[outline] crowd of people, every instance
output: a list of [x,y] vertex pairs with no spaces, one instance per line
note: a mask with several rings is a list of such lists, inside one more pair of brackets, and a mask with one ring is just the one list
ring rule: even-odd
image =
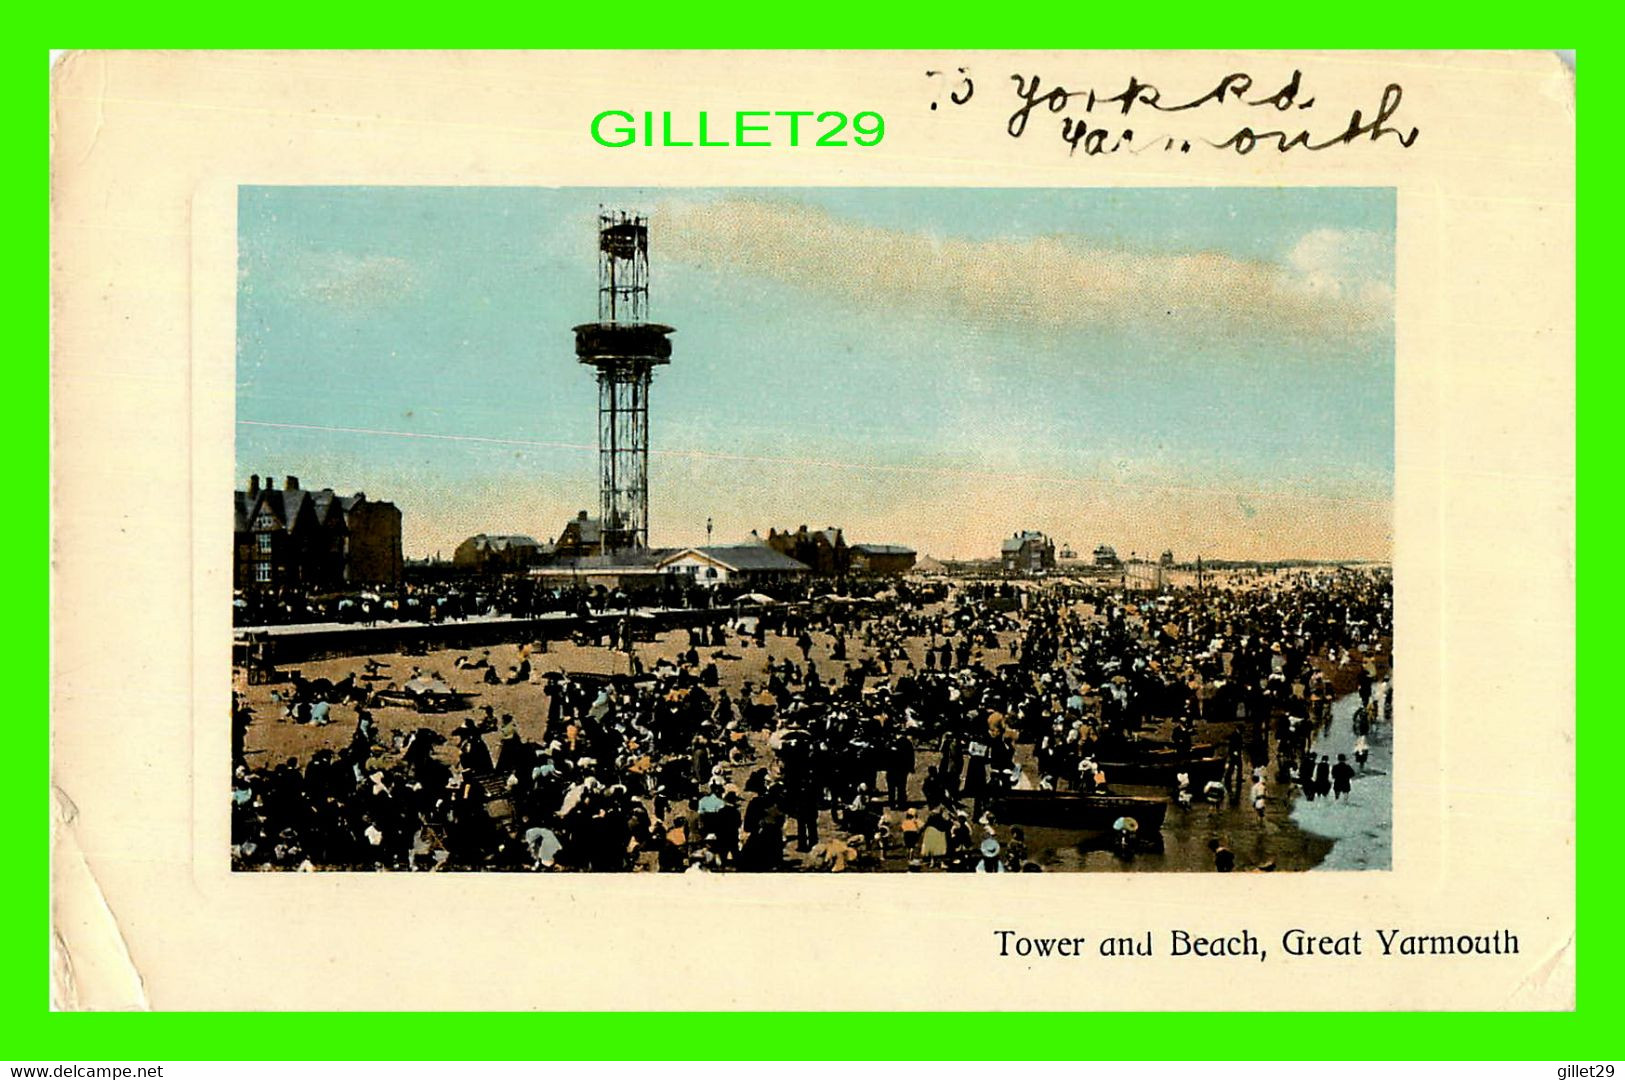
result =
[[[519,576],[483,578],[473,577],[404,583],[397,587],[375,586],[347,590],[311,589],[296,586],[242,590],[233,599],[234,626],[251,627],[331,622],[362,625],[404,622],[445,623],[481,616],[528,618],[555,613],[576,614],[609,610],[621,599],[606,590],[571,584],[546,584]],[[680,591],[649,597],[649,603],[683,605],[689,599]]]
[[[487,576],[461,575],[406,582],[392,587],[374,585],[343,590],[319,589],[291,586],[239,590],[233,597],[233,626],[256,627],[313,623],[341,623],[359,625],[405,622],[443,623],[479,617],[533,618],[550,614],[599,615],[632,607],[697,610],[731,606],[747,594],[763,594],[782,602],[807,602],[837,591],[836,583],[824,577],[702,585],[683,575],[661,575],[634,596],[604,587],[512,574]],[[896,587],[896,581],[852,576],[839,584],[845,589]]]
[[[234,712],[233,857],[238,868],[450,870],[731,871],[907,869],[1000,872],[1037,870],[1024,831],[999,820],[1000,795],[1011,789],[1117,792],[1110,765],[1154,748],[1186,759],[1223,758],[1222,773],[1206,784],[1182,771],[1165,794],[1185,806],[1195,797],[1253,807],[1261,817],[1271,793],[1298,788],[1306,797],[1346,795],[1356,767],[1314,755],[1315,733],[1329,721],[1333,697],[1361,693],[1356,725],[1380,722],[1383,703],[1372,696],[1391,638],[1391,583],[1384,572],[1316,569],[1220,588],[1141,595],[1083,583],[1017,587],[1008,582],[958,582],[946,597],[903,589],[867,608],[785,604],[780,615],[693,627],[675,653],[618,677],[536,670],[536,713],[520,720],[484,705],[445,736],[428,727],[382,732],[367,694],[353,695],[355,723],[346,745],[274,764],[249,761],[246,733],[263,718],[239,697]],[[745,672],[743,683],[722,677],[728,664]],[[1214,868],[1235,857],[1217,844]],[[791,647],[764,649],[768,633]]]

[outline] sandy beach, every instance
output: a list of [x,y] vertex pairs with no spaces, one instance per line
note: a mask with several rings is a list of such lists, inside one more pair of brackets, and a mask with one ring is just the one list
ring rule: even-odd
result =
[[[1351,800],[1309,802],[1298,796],[1295,785],[1276,784],[1274,768],[1265,768],[1269,792],[1262,821],[1246,799],[1168,807],[1160,849],[1124,855],[1110,849],[1104,836],[1030,826],[1024,829],[1028,858],[1043,869],[1063,871],[1212,871],[1211,842],[1218,841],[1235,853],[1237,871],[1386,867],[1391,826],[1388,729],[1381,725],[1382,739],[1372,738],[1372,759]],[[511,713],[524,740],[542,742],[558,734],[546,732],[548,673],[627,674],[629,655],[601,646],[555,640],[544,652],[514,644],[472,651],[442,650],[419,656],[380,654],[374,687],[403,684],[416,673],[437,677],[465,696],[465,707],[443,713],[419,713],[401,705],[372,709],[382,744],[395,732],[427,727],[445,735],[488,705],[498,717]],[[245,740],[247,762],[260,770],[290,759],[302,767],[321,748],[338,751],[350,741],[357,719],[352,706],[333,705],[327,725],[301,724],[285,718],[279,700],[288,686],[246,685],[239,675],[238,688],[254,712]],[[703,657],[716,660],[721,686],[737,701],[748,682],[761,686],[769,661],[802,660],[794,638],[769,632],[760,648],[745,635],[754,627],[748,619],[722,648],[702,649]],[[1354,694],[1338,699],[1329,729],[1316,739],[1317,752],[1352,753]],[[689,647],[686,631],[670,631],[633,647],[644,669],[675,659]],[[306,679],[365,677],[367,656],[301,662],[290,666]],[[506,677],[526,654],[533,668],[528,683],[494,686],[484,681],[485,669],[459,669],[457,659],[484,660]],[[773,762],[766,732],[749,735],[753,756],[731,768],[731,781],[743,787],[749,772]],[[846,666],[832,658],[833,636],[814,630],[811,661],[828,676]],[[922,743],[909,797],[917,805],[922,799],[920,779],[940,755]],[[999,662],[1019,632],[1005,629],[985,655],[989,663]],[[1199,739],[1222,746],[1233,724],[1201,724]],[[1112,784],[1117,793],[1167,798],[1167,787]],[[912,636],[904,644],[909,661],[923,670],[926,639]],[[1031,742],[1019,742],[1016,761],[1029,776],[1036,776]],[[847,639],[848,661],[859,661],[872,654],[856,634]],[[885,869],[906,870],[907,859],[898,845],[884,859]],[[993,820],[989,825],[1007,851],[1013,835],[1009,826]],[[820,838],[839,834],[827,809],[820,816]],[[436,754],[449,764],[455,761],[455,742],[447,742]],[[885,820],[896,837],[902,812],[887,809]],[[652,854],[644,855],[637,869],[652,869]],[[785,857],[807,863],[791,844]],[[1165,739],[1172,725],[1147,732]],[[487,735],[487,746],[496,753],[496,735]]]

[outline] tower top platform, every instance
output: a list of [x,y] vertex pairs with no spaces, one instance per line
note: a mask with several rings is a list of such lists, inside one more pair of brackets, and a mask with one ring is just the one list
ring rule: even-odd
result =
[[655,364],[669,364],[673,346],[668,336],[676,331],[672,326],[655,323],[626,323],[598,322],[578,325],[573,328],[576,338],[576,352],[579,362],[586,364],[624,360],[639,360]]

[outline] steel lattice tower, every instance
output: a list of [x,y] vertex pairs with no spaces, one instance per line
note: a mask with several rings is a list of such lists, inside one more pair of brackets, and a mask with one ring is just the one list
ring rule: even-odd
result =
[[599,393],[600,514],[604,551],[648,548],[649,391],[654,367],[670,363],[672,327],[647,321],[649,284],[647,217],[622,211],[599,211],[599,287],[598,322],[575,326],[577,361],[597,369]]

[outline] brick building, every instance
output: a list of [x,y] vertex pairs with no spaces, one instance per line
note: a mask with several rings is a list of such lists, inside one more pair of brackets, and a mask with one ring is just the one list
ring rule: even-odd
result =
[[850,570],[850,552],[840,529],[832,526],[823,530],[809,531],[804,524],[796,532],[770,530],[765,542],[775,551],[808,567],[817,576],[842,576]]
[[900,545],[863,543],[850,546],[850,566],[855,573],[889,574],[904,574],[914,567],[917,558],[915,550]]
[[455,550],[452,563],[460,571],[476,573],[501,573],[522,570],[541,563],[552,553],[552,545],[544,545],[531,537],[523,535],[497,535],[479,534],[463,541]]
[[1055,544],[1040,531],[1020,531],[1003,541],[1001,548],[1001,567],[1005,572],[1028,573],[1054,569],[1056,565]]
[[302,489],[296,477],[288,476],[279,490],[268,476],[263,487],[259,475],[251,476],[247,490],[234,491],[234,541],[233,582],[236,589],[285,587],[336,588],[364,585],[398,585],[402,578],[401,513],[392,503],[369,500],[364,493],[340,497],[330,487],[313,492]]
[[561,531],[554,546],[554,552],[559,559],[591,558],[604,554],[603,533],[601,519],[589,517],[587,511],[581,509],[576,518],[569,520]]

